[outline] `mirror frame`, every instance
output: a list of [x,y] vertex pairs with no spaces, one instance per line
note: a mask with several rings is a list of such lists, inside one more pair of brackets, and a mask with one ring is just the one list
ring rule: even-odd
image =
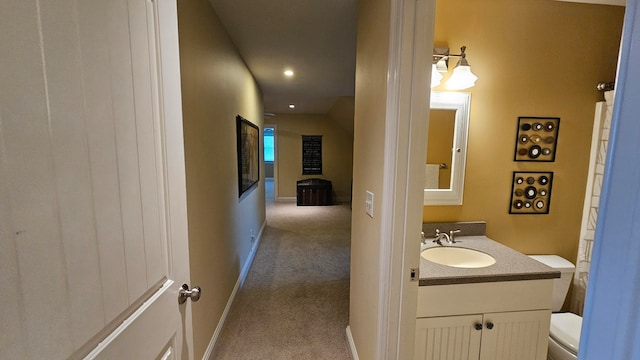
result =
[[456,110],[454,135],[452,151],[451,174],[451,181],[449,189],[424,189],[424,205],[462,205],[466,162],[468,131],[469,124],[471,93],[465,92],[455,92],[433,91],[431,93],[430,108],[437,109],[447,109]]

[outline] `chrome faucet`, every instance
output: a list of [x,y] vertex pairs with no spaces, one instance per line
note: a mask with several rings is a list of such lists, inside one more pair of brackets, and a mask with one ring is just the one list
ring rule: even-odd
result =
[[443,245],[442,242],[443,238],[447,243],[451,244],[452,242],[450,235],[446,233],[442,232],[441,233],[439,229],[436,229],[435,232],[435,237],[433,241],[439,245]]

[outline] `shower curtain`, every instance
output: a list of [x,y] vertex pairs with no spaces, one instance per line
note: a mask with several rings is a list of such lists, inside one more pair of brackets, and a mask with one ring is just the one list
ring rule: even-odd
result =
[[590,265],[599,206],[601,189],[608,144],[614,98],[614,91],[606,91],[605,96],[605,101],[597,103],[592,139],[589,169],[580,236],[580,240],[575,273],[573,281],[574,288],[571,306],[571,311],[582,316],[586,291],[588,282]]

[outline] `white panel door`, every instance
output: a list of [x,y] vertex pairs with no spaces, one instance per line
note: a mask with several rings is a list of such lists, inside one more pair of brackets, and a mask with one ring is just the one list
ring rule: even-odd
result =
[[414,360],[477,360],[479,357],[482,332],[482,322],[483,318],[481,314],[474,315],[452,316],[442,317],[420,318],[416,319],[416,344],[414,355]]
[[550,323],[550,310],[492,313],[484,315],[484,328],[482,336],[481,355],[480,360],[545,360],[547,355],[548,338]]
[[0,6],[0,214],[0,346],[0,359],[59,359],[76,358],[137,359],[192,358],[190,304],[178,305],[177,297],[179,286],[189,281],[188,254],[176,5],[175,0],[3,0]]

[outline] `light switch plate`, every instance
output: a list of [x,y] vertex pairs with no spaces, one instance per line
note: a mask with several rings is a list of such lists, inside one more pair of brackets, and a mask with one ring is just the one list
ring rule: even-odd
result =
[[365,210],[368,215],[373,218],[373,210],[374,195],[372,192],[368,191],[366,191]]

